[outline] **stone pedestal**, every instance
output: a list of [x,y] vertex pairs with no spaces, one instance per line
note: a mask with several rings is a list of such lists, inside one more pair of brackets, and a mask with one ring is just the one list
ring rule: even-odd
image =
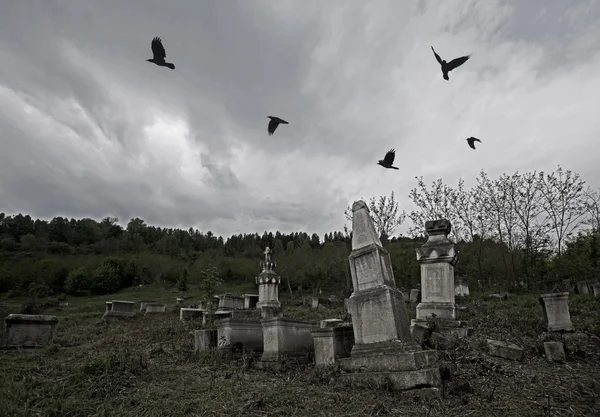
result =
[[314,345],[315,363],[317,367],[329,365],[334,363],[339,359],[349,357],[354,343],[354,335],[352,326],[340,326],[336,327],[323,327],[312,331],[312,336]]
[[263,327],[260,321],[256,320],[243,320],[232,318],[226,318],[221,320],[216,324],[217,332],[218,347],[228,349],[243,351],[263,351]]
[[352,384],[365,385],[379,384],[383,380],[390,381],[393,389],[402,390],[439,386],[441,382],[435,350],[422,351],[411,335],[402,293],[396,286],[389,256],[386,250],[382,246],[365,203],[359,200],[353,204],[353,223],[352,250],[349,259],[354,291],[348,300],[348,310],[352,317],[354,344],[349,358],[338,359],[340,366],[346,373],[341,376],[342,380]]
[[262,319],[261,321],[263,332],[263,352],[259,366],[263,368],[277,369],[281,364],[283,357],[292,357],[301,358],[308,361],[311,353],[315,351],[311,332],[318,328],[316,322],[289,319],[280,317],[278,318]]
[[127,301],[121,301],[113,300],[111,309],[106,311],[104,314],[105,317],[131,318],[135,316],[133,309],[135,302]]
[[543,309],[544,322],[548,331],[574,331],[575,329],[571,321],[568,305],[569,292],[561,292],[563,293],[542,294],[539,299]]
[[411,328],[418,324],[427,325],[427,319],[435,317],[438,323],[440,333],[446,335],[450,333],[464,338],[469,334],[466,325],[458,320],[458,311],[455,301],[454,267],[458,261],[458,254],[455,250],[454,245],[447,237],[451,230],[451,223],[445,219],[426,222],[426,231],[429,236],[428,241],[416,250],[417,259],[421,266],[421,301],[416,308],[416,319],[411,320]]
[[43,315],[10,314],[4,319],[5,323],[5,327],[4,342],[6,347],[41,347],[50,345],[52,342],[55,328],[58,322],[57,316]]

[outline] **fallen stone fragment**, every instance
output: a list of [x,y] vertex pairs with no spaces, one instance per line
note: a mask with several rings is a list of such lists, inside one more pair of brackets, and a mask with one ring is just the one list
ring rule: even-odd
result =
[[488,352],[490,356],[500,357],[506,359],[518,361],[522,360],[523,356],[523,348],[511,343],[489,339],[487,341]]

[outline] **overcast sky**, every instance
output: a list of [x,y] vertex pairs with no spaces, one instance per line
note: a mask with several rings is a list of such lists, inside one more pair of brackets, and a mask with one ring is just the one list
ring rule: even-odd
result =
[[[388,195],[393,189],[405,210],[413,208],[407,196],[421,174],[428,183],[440,177],[452,185],[462,178],[471,186],[482,167],[494,178],[502,172],[565,169],[576,171],[592,186],[600,186],[600,3],[586,0],[439,1],[357,0],[29,0],[2,2],[0,17],[0,211],[11,214],[21,212],[40,218],[117,216],[122,224],[137,216],[154,225],[210,230],[220,235],[269,231],[322,233],[343,229],[345,208],[359,197]],[[444,80],[430,46],[447,60],[473,52],[471,59]],[[151,56],[150,41],[160,35],[175,71],[146,62]],[[391,148],[395,148],[398,171],[385,169],[375,164]],[[268,114],[288,120],[271,137],[267,135]],[[483,141],[474,152],[464,139],[474,135]]]

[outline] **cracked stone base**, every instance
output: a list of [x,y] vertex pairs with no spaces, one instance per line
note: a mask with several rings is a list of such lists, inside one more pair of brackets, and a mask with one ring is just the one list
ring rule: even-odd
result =
[[342,374],[339,379],[344,383],[356,386],[380,389],[384,388],[399,391],[418,389],[435,389],[442,384],[438,367],[411,371],[391,371],[369,372],[355,372]]
[[433,350],[409,351],[404,350],[403,344],[394,341],[362,345],[360,349],[353,349],[351,358],[338,359],[340,366],[345,373],[340,376],[341,380],[347,382],[364,386],[379,387],[386,387],[396,390],[406,390],[419,388],[436,387],[441,386],[441,379],[437,363],[437,352]]

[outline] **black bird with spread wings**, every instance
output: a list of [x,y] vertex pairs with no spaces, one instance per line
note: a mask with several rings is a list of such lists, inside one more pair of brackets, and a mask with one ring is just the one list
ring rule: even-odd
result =
[[167,67],[173,70],[175,69],[175,65],[171,63],[165,61],[166,56],[166,52],[161,40],[159,37],[154,37],[151,43],[151,47],[153,54],[153,58],[146,60],[149,62],[151,62],[159,66]]
[[454,59],[448,63],[439,56],[434,49],[432,45],[431,48],[434,54],[436,59],[441,66],[441,69],[443,73],[443,77],[445,80],[449,80],[448,73],[449,72],[463,64],[470,58],[471,54]]
[[467,141],[469,146],[473,149],[476,149],[475,146],[474,142],[480,142],[481,144],[481,140],[478,139],[474,137],[470,137],[465,140]]
[[268,125],[268,134],[272,136],[279,124],[289,124],[288,122],[278,117],[272,116],[267,116],[270,120],[269,124]]
[[393,166],[393,164],[395,157],[395,149],[391,149],[391,150],[387,152],[383,160],[379,160],[377,163],[385,168],[398,170],[399,168]]

